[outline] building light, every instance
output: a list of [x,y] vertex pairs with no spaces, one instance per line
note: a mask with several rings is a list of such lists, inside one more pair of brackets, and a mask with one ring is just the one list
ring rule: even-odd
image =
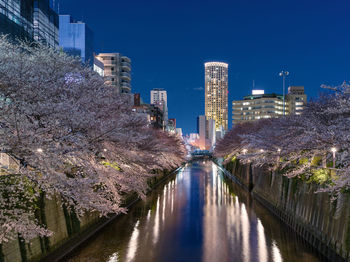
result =
[[252,95],[263,95],[264,94],[264,90],[252,90]]

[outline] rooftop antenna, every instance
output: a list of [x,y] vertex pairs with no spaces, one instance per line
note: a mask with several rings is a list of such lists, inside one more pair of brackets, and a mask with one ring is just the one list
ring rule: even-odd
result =
[[253,80],[253,90],[255,90],[255,80]]
[[60,12],[60,3],[58,1],[58,12],[57,10],[59,16]]

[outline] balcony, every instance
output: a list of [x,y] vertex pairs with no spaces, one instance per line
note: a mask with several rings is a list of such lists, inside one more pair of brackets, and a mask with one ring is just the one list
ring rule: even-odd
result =
[[122,56],[121,59],[122,62],[126,62],[131,63],[131,59],[125,56]]
[[123,70],[130,71],[131,71],[131,64],[128,62],[121,62],[121,66]]
[[129,82],[121,82],[120,84],[122,88],[126,88],[131,89],[131,86]]
[[121,72],[120,74],[122,79],[129,81],[131,81],[131,76],[129,72]]

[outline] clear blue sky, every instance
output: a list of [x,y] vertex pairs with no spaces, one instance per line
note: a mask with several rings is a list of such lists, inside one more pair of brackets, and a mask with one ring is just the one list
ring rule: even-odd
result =
[[132,58],[132,91],[140,93],[145,102],[149,102],[150,90],[154,88],[165,88],[168,92],[169,118],[177,118],[177,126],[183,128],[184,133],[196,132],[196,117],[204,112],[204,62],[215,60],[229,62],[229,123],[231,127],[231,114],[232,100],[239,99],[251,92],[253,79],[257,88],[265,89],[265,92],[282,92],[282,84],[278,74],[283,69],[291,72],[287,83],[293,85],[304,85],[309,97],[317,97],[320,91],[320,84],[340,84],[345,80],[349,80],[350,59],[350,2],[346,0],[264,0],[211,0],[127,0],[60,0],[60,14],[72,14],[75,19],[82,20],[95,32],[95,52],[119,52]]

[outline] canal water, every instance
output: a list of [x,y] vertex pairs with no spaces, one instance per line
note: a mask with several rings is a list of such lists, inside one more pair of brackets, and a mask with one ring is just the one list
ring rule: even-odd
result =
[[326,261],[318,256],[312,249],[283,224],[258,203],[250,197],[250,194],[231,181],[224,177],[219,167],[210,161],[200,161],[188,164],[177,173],[168,179],[163,186],[159,186],[146,200],[139,202],[130,209],[129,213],[118,218],[97,234],[93,239],[78,250],[69,258],[69,262],[86,261],[90,262],[99,261],[113,262],[122,261],[139,261],[144,262],[153,261],[157,262],[190,261],[223,262],[228,261],[285,262],[307,262]]

